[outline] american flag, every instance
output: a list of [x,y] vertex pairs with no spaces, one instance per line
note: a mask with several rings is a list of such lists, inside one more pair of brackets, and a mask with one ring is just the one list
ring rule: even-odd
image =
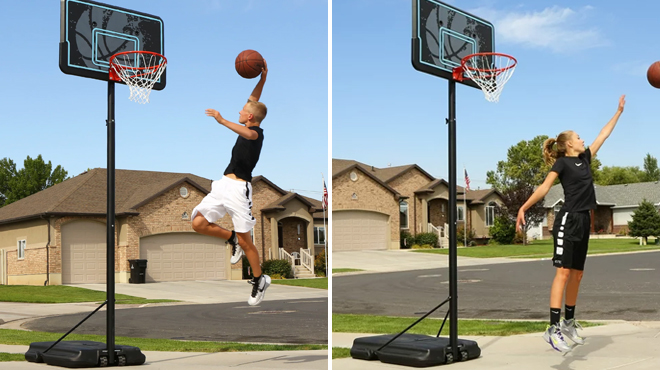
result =
[[323,209],[327,209],[328,205],[328,195],[325,181],[323,181],[323,196],[322,201]]
[[466,186],[465,188],[468,192],[470,189],[470,180],[466,169],[464,169],[465,182]]

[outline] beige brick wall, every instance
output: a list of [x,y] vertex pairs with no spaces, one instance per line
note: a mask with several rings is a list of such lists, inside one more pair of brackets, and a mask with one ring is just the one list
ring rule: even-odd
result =
[[416,197],[414,191],[419,189],[428,184],[431,180],[419,170],[415,168],[387,183],[403,196],[409,197],[404,200],[408,203],[409,223],[409,227],[408,231],[416,235],[426,229],[426,225],[422,225],[423,216],[422,201]]
[[[394,194],[359,170],[355,169],[347,172],[339,176],[332,179],[332,210],[368,210],[375,211],[386,214],[390,216],[390,237],[392,246],[398,248],[400,236],[399,221],[399,202],[395,198]],[[352,171],[355,171],[358,177],[357,181],[352,181],[349,176]],[[356,194],[357,199],[353,199],[353,194]]]

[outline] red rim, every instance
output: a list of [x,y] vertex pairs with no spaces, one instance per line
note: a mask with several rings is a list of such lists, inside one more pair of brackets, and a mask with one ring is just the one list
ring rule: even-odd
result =
[[[517,59],[512,56],[506,54],[493,52],[485,52],[483,53],[477,53],[468,55],[461,60],[461,67],[471,71],[499,73],[515,67],[517,63]],[[480,69],[471,67],[466,65],[467,61],[476,56],[498,56],[508,58],[513,60],[513,64],[503,68],[494,68]]]
[[[158,53],[147,51],[129,51],[125,52],[121,52],[113,55],[110,59],[109,79],[113,81],[121,81],[121,78],[117,74],[115,68],[122,70],[134,70],[138,71],[145,70],[154,70],[160,68],[162,65],[167,63],[167,59],[162,55]],[[162,58],[162,62],[154,66],[142,67],[136,67],[126,66],[119,64],[115,63],[116,58],[121,55],[125,55],[128,54],[145,54],[154,55],[158,57]]]

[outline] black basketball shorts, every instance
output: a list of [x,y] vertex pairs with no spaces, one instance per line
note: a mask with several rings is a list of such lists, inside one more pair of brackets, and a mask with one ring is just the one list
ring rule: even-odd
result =
[[585,265],[588,248],[591,224],[590,215],[590,210],[578,212],[569,212],[561,211],[556,214],[553,229],[554,246],[553,265],[557,267],[573,269],[583,271]]

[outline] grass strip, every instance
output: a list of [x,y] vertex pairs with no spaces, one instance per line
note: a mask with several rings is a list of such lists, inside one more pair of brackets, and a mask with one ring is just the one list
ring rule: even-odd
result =
[[[395,334],[400,332],[419,318],[345,314],[332,314],[332,332],[357,333],[386,334]],[[473,336],[507,336],[532,333],[541,333],[546,330],[548,323],[544,321],[516,321],[494,320],[459,320],[458,334]],[[437,335],[443,320],[427,318],[419,323],[406,333],[414,334]],[[579,322],[584,327],[598,326],[602,324],[585,322]],[[449,333],[450,323],[448,319],[443,329],[443,333]]]
[[[15,285],[0,285],[0,301],[5,302],[38,303],[67,303],[94,302],[105,301],[106,297],[106,292],[87,289],[83,288],[59,285],[47,286]],[[179,302],[175,300],[157,299],[147,299],[121,294],[115,294],[116,304],[140,304],[170,302]]]
[[274,284],[293,286],[307,287],[310,288],[323,289],[328,290],[328,277],[324,278],[302,279],[274,279],[270,282]]

